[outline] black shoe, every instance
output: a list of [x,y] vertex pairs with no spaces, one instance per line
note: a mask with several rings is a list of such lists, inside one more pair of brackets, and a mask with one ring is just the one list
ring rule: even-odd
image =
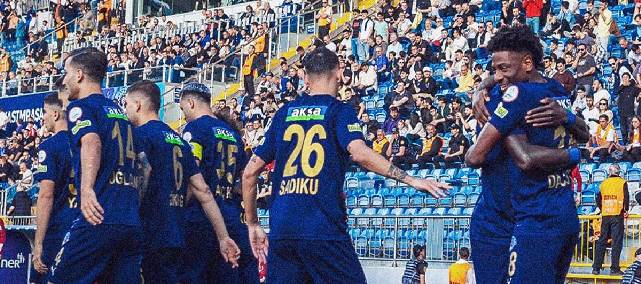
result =
[[616,270],[612,270],[610,271],[610,275],[621,275],[625,274],[620,270],[618,269]]
[[592,272],[593,275],[599,275],[600,274],[600,270],[598,269],[593,269]]

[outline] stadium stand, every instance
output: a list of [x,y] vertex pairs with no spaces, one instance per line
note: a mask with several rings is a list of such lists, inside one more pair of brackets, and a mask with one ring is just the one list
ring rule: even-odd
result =
[[[76,26],[82,19],[79,6],[63,13],[69,34],[59,47],[50,25],[41,36],[27,39],[27,45],[4,38],[0,55],[0,78],[2,82],[2,97],[51,90],[66,52],[86,45],[99,46],[110,53],[110,75],[104,87],[124,86],[144,78],[178,86],[189,79],[224,84],[224,88],[211,88],[230,96],[211,102],[216,111],[226,111],[243,123],[246,149],[251,152],[277,109],[306,91],[300,59],[307,49],[322,46],[334,49],[341,56],[342,84],[338,96],[361,114],[363,131],[368,143],[385,154],[402,152],[409,160],[408,174],[450,182],[455,186],[445,198],[437,199],[383,177],[354,168],[346,177],[344,185],[349,229],[357,254],[364,259],[409,260],[413,244],[427,244],[426,259],[437,261],[456,261],[458,248],[469,245],[469,224],[474,207],[480,196],[480,171],[466,167],[461,161],[446,164],[449,155],[457,151],[452,145],[462,146],[463,154],[476,139],[476,122],[469,106],[472,91],[493,71],[484,46],[500,25],[524,24],[524,9],[515,1],[435,1],[432,6],[422,6],[426,1],[381,1],[377,4],[333,1],[332,29],[328,36],[303,42],[311,22],[310,33],[316,33],[320,2],[309,5],[292,4],[288,0],[278,7],[261,6],[238,14],[228,15],[221,9],[202,11],[202,21],[173,23],[161,17],[142,17],[133,25],[102,26],[84,34]],[[552,0],[544,8],[539,29],[546,56],[545,75],[560,80],[568,90],[578,90],[571,110],[589,121],[592,137],[579,168],[581,186],[577,186],[577,213],[581,215],[582,233],[569,279],[618,279],[585,274],[591,263],[593,221],[597,218],[596,195],[611,163],[618,162],[629,185],[631,197],[638,193],[641,180],[641,157],[632,154],[641,149],[640,99],[641,85],[641,5],[632,3]],[[24,176],[17,168],[24,161],[33,172],[37,167],[36,150],[39,142],[47,136],[36,121],[1,121],[4,138],[0,141],[0,169],[0,216],[7,211]],[[632,197],[633,212],[626,226],[625,249],[641,247],[640,229],[641,208]],[[249,57],[246,48],[262,41],[261,66],[249,66],[256,93],[239,87],[244,81],[243,67]],[[12,228],[33,226],[33,217],[15,217],[8,225]],[[260,184],[267,200],[271,187],[267,172]],[[268,226],[268,208],[264,206],[258,211],[263,225]],[[37,187],[27,187],[32,200],[37,202]],[[577,49],[587,44],[587,57],[577,56]],[[599,156],[592,152],[595,146],[605,147],[605,155]],[[602,113],[609,117],[602,127],[597,122]],[[352,12],[355,7],[367,8],[368,14]],[[398,142],[402,139],[410,145],[401,149]],[[591,74],[579,74],[592,67],[596,70]],[[436,154],[419,163],[431,150]],[[11,7],[3,10],[11,19]],[[460,133],[451,129],[455,124],[461,128]]]

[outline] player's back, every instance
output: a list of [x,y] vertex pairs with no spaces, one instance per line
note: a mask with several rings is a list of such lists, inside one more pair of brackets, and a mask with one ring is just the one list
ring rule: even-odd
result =
[[272,195],[273,199],[270,211],[270,239],[311,239],[344,240],[349,238],[347,232],[345,203],[342,188],[345,173],[350,161],[347,147],[350,142],[363,137],[353,109],[329,95],[314,95],[301,97],[289,103],[279,110],[272,121],[263,141],[256,151],[256,155],[267,161],[276,160],[272,177],[273,185]]
[[[530,234],[562,234],[579,232],[579,225],[571,182],[571,168],[559,170],[552,173],[548,172],[534,171],[526,172],[513,165],[515,161],[511,160],[511,179],[513,191],[513,201],[517,222],[515,234],[525,233]],[[536,127],[523,123],[522,126],[529,142],[534,145],[552,148],[569,148],[574,142],[574,138],[564,126],[552,127]],[[536,94],[540,98],[548,97],[554,99],[562,106],[569,109],[571,105],[569,97],[564,88],[556,81],[549,79],[547,83],[532,83],[516,84],[524,95]]]
[[156,120],[152,120],[134,130],[137,150],[145,153],[152,170],[149,178],[148,185],[142,196],[140,214],[147,247],[155,248],[164,247],[184,247],[184,235],[182,229],[186,193],[190,178],[197,169],[188,144],[175,132],[163,122]]
[[[210,187],[219,204],[221,203],[221,198],[228,198],[232,197],[233,188],[246,162],[246,155],[243,150],[243,142],[240,134],[229,125],[223,121],[211,116],[204,115],[187,124],[183,132],[183,138],[191,145],[193,154],[200,162],[200,168],[206,182]],[[198,202],[194,201],[190,201],[187,219],[200,222],[207,221]]]
[[79,214],[76,189],[73,183],[71,165],[71,152],[69,142],[69,131],[60,131],[42,142],[39,146],[38,156],[39,164],[36,172],[34,176],[36,181],[49,180],[53,181],[55,185],[49,225],[47,231],[46,238],[62,238],[78,215]]
[[[138,213],[139,205],[138,191],[133,186],[135,153],[132,127],[126,116],[120,107],[100,94],[95,94],[88,97],[70,102],[68,107],[69,127],[71,134],[71,146],[76,188],[80,188],[82,174],[81,169],[81,138],[90,133],[98,134],[101,143],[100,164],[97,174],[94,189],[97,199],[104,210],[104,217],[103,224],[140,225]],[[88,225],[84,218],[78,218],[77,225]]]

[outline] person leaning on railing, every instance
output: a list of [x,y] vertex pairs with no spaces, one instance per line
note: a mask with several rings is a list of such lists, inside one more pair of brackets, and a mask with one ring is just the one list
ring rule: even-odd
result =
[[629,196],[627,183],[620,175],[620,168],[617,164],[613,164],[608,168],[609,177],[602,182],[600,186],[600,192],[596,198],[597,207],[600,209],[602,217],[601,230],[601,234],[596,244],[595,260],[593,264],[592,274],[598,275],[602,266],[608,239],[610,235],[612,240],[611,267],[610,275],[622,275],[619,264],[619,261],[623,243],[624,229],[624,218],[627,217],[629,208]]

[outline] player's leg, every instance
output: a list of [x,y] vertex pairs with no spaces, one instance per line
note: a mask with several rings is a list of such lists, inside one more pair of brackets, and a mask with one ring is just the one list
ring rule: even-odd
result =
[[565,241],[565,243],[562,247],[560,251],[559,256],[557,259],[556,270],[555,282],[553,283],[563,284],[565,281],[574,253],[578,240],[578,235],[572,234],[564,238],[559,238],[559,241]]
[[267,279],[266,283],[275,284],[306,283],[312,282],[311,276],[307,272],[297,249],[297,245],[296,241],[290,240],[270,240],[269,245],[267,261],[268,265],[267,269]]
[[362,283],[366,283],[365,276],[351,241],[317,241],[297,240],[298,252],[302,261],[302,266],[312,278],[314,283],[351,283],[355,284]]
[[483,202],[479,202],[474,210],[470,225],[471,258],[474,263],[474,270],[477,283],[500,284],[506,283],[507,275],[507,270],[511,237],[513,227],[513,223],[509,220],[504,219],[493,211],[485,207]]
[[170,284],[179,283],[178,272],[181,260],[181,248],[164,248],[158,250],[147,252],[143,254],[142,267],[142,274],[145,283],[165,283]]
[[624,234],[624,219],[619,216],[612,217],[612,222],[610,227],[611,229],[612,243],[611,266],[611,272],[616,272],[621,271],[619,263],[621,251],[622,251],[622,247]]
[[111,248],[114,243],[114,235],[110,233],[108,225],[99,225],[95,226],[86,226],[78,228],[72,228],[65,238],[63,242],[62,246],[57,254],[53,263],[49,270],[49,283],[93,283],[102,273],[110,262],[112,257],[112,252]]
[[209,222],[186,222],[185,227],[185,238],[186,248],[184,248],[182,273],[179,277],[183,283],[205,283],[207,276],[207,269],[212,266],[212,261],[216,256],[220,254],[213,228]]
[[102,275],[100,283],[142,283],[141,273],[142,248],[142,229],[136,226],[122,225],[110,225],[111,228],[108,233],[114,236],[114,240],[108,249],[112,252],[113,257]]

